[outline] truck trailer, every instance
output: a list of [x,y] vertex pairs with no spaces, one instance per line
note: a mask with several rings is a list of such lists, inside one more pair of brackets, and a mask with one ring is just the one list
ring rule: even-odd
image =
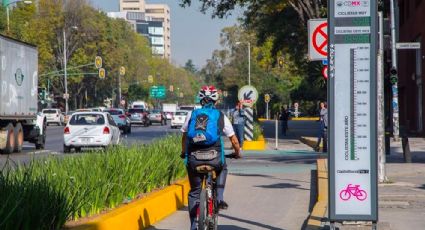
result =
[[27,141],[35,144],[36,149],[44,149],[46,138],[46,119],[38,110],[38,51],[35,46],[1,35],[0,36],[0,152],[6,154],[22,151],[23,142]]

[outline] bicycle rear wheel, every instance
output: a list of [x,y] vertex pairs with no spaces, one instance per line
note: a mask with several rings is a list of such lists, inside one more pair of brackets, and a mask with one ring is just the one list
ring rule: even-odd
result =
[[208,225],[207,221],[208,215],[208,201],[207,194],[205,189],[202,189],[200,195],[199,211],[198,222],[198,230],[208,230]]

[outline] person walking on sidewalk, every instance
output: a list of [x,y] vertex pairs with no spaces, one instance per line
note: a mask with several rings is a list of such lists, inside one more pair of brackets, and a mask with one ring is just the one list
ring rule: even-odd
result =
[[235,132],[239,142],[239,144],[241,148],[243,147],[244,139],[244,135],[245,121],[246,119],[244,111],[240,102],[238,102],[234,111],[231,113],[232,121],[233,128]]
[[319,123],[320,121],[318,137],[316,145],[314,149],[317,151],[319,151],[321,142],[323,139],[323,152],[327,152],[327,135],[328,117],[328,113],[327,106],[326,102],[320,102],[320,114]]
[[285,136],[286,136],[288,127],[289,113],[290,112],[286,109],[287,108],[282,106],[281,115],[280,113],[280,118],[279,118],[281,121],[282,135]]

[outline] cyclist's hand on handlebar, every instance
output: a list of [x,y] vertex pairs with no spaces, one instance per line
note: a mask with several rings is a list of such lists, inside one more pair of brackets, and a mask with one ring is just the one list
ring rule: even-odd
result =
[[185,159],[186,155],[185,152],[181,152],[180,157],[181,159]]

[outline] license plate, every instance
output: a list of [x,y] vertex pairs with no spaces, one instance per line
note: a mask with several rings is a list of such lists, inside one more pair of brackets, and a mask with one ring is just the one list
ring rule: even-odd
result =
[[80,138],[80,141],[83,143],[90,143],[92,138],[87,138],[83,137],[85,138]]

